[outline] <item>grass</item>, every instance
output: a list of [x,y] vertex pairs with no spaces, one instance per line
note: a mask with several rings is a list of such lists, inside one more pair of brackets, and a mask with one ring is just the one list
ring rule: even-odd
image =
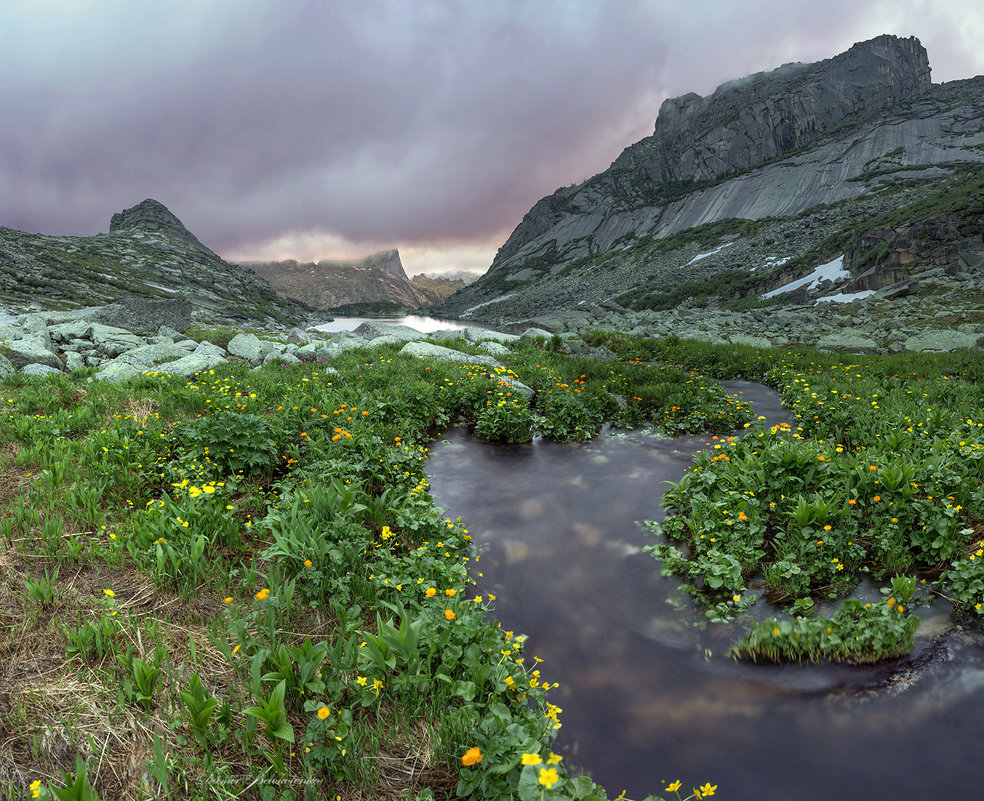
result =
[[[743,438],[727,437],[695,455],[693,469],[663,497],[673,514],[649,527],[662,538],[650,549],[667,574],[677,574],[711,620],[732,620],[759,598],[758,585],[780,614],[751,629],[734,644],[733,654],[749,659],[872,662],[903,656],[911,649],[918,617],[912,613],[936,595],[952,602],[956,619],[979,628],[984,606],[984,369],[978,352],[865,357],[800,349],[793,351],[717,346],[682,340],[636,340],[598,332],[588,339],[635,358],[654,358],[691,365],[713,376],[764,381],[779,390],[796,422],[768,428],[752,423]],[[883,601],[864,604],[847,598],[831,617],[814,616],[813,600],[845,598],[864,576],[882,583]]]
[[[477,597],[468,572],[474,555],[466,522],[444,519],[430,500],[424,470],[431,438],[459,421],[490,441],[526,442],[538,434],[569,443],[589,439],[605,423],[655,426],[666,433],[727,432],[751,419],[747,408],[692,371],[673,366],[577,360],[524,343],[499,367],[419,361],[390,346],[346,352],[327,365],[266,366],[230,365],[186,379],[148,373],[122,386],[91,380],[91,371],[39,379],[16,375],[0,386],[0,623],[2,634],[0,779],[11,797],[69,798],[422,799],[606,799],[605,790],[567,768],[551,750],[561,711],[550,699],[551,684],[525,652],[525,638],[497,628],[492,596]],[[195,331],[196,338],[228,339],[230,330]]]

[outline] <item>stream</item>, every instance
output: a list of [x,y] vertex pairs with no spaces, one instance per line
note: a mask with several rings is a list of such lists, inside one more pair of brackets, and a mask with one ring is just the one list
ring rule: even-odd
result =
[[[871,690],[904,663],[868,667],[752,664],[729,659],[726,647],[753,620],[774,613],[762,598],[737,623],[695,627],[703,618],[679,588],[679,579],[660,576],[660,564],[640,550],[653,539],[636,521],[662,519],[661,497],[667,481],[678,481],[691,465],[691,452],[707,445],[708,437],[670,439],[639,431],[604,434],[585,445],[571,446],[538,440],[526,446],[490,445],[455,429],[434,444],[428,466],[431,495],[449,516],[463,518],[481,551],[473,571],[480,593],[495,593],[495,615],[504,628],[528,635],[526,657],[540,656],[542,679],[561,684],[549,697],[564,709],[556,751],[565,755],[565,764],[586,770],[614,796],[623,790],[638,800],[681,778],[684,791],[707,782],[718,786],[717,797],[742,801],[814,801],[906,798],[981,797],[977,748],[984,739],[984,648],[955,634],[946,638],[946,657],[909,684]],[[722,382],[773,424],[791,419],[771,388],[744,382]],[[942,603],[916,612],[923,618],[912,657],[929,654],[935,636],[949,627],[949,612]],[[876,586],[862,587],[857,592],[878,594]]]

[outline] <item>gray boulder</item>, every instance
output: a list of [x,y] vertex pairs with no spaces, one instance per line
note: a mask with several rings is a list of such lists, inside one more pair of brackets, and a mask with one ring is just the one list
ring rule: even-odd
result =
[[129,351],[147,344],[145,340],[124,329],[93,322],[92,326],[91,337],[96,347],[97,353],[101,356],[110,358],[118,356]]
[[917,352],[946,352],[955,350],[974,349],[984,346],[984,335],[975,332],[961,331],[950,329],[927,329],[907,339],[903,342],[905,350]]
[[36,363],[25,365],[20,372],[25,375],[42,376],[57,374],[61,372],[61,371],[45,364]]
[[74,340],[91,339],[92,327],[90,323],[82,319],[54,325],[48,328],[47,332],[53,342],[60,343],[65,343]]
[[160,343],[141,346],[102,363],[100,371],[96,374],[96,378],[109,381],[121,381],[143,372],[158,369],[163,369],[162,365],[173,363],[190,355],[186,346],[176,343]]
[[498,342],[490,340],[483,340],[478,345],[479,348],[494,356],[498,356],[509,355],[511,352],[509,348]]
[[743,334],[733,334],[728,337],[730,343],[735,344],[759,348],[769,348],[772,346],[770,341],[765,337]]
[[424,339],[427,335],[418,330],[408,326],[389,324],[371,321],[366,321],[354,329],[353,333],[367,340],[373,340],[382,336],[393,336],[399,341],[412,341]]
[[542,328],[530,327],[525,330],[520,336],[521,339],[541,337],[550,339],[553,335],[553,333]]
[[16,369],[12,363],[4,356],[0,353],[0,379],[6,378],[16,373]]
[[63,354],[65,361],[66,370],[72,372],[85,368],[85,359],[80,353],[73,351],[65,351]]
[[239,333],[230,340],[227,347],[228,353],[242,358],[254,364],[261,363],[270,350],[269,344],[259,339],[256,335],[249,333]]
[[18,369],[30,364],[41,364],[46,365],[56,370],[60,370],[63,366],[61,361],[51,348],[42,339],[32,336],[22,339],[9,342],[9,360]]
[[93,317],[93,321],[126,330],[140,336],[157,335],[161,325],[182,333],[192,326],[192,305],[188,300],[174,299],[151,300],[137,297],[128,297],[104,307]]
[[818,339],[815,346],[820,350],[840,351],[869,354],[878,352],[878,344],[873,340],[867,337],[847,332],[834,332]]
[[516,341],[520,338],[518,335],[504,333],[476,327],[469,327],[464,329],[464,336],[469,342],[476,343],[484,341],[492,341],[505,344]]
[[494,367],[502,367],[498,361],[490,356],[473,355],[449,348],[425,342],[416,341],[407,343],[401,350],[402,353],[424,359],[435,359],[470,364],[482,364]]
[[298,364],[302,361],[291,352],[285,351],[281,352],[277,351],[271,351],[263,358],[263,364]]

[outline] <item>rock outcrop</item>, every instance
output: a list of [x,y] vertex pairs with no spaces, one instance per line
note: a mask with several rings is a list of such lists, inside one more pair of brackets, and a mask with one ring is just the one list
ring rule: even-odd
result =
[[[226,262],[201,244],[163,204],[149,199],[112,216],[109,233],[86,236],[48,236],[0,228],[0,302],[13,309],[38,308],[67,310],[105,305],[131,297],[134,303],[165,302],[173,311],[181,307],[180,319],[209,324],[244,322],[294,324],[311,320],[311,310],[276,294],[268,283],[251,271]],[[134,324],[134,314],[129,314],[127,325]]]
[[146,199],[137,205],[114,214],[111,219],[109,229],[110,233],[130,231],[138,231],[159,233],[172,239],[180,240],[193,247],[215,256],[215,254],[207,248],[161,203],[153,199]]
[[[830,59],[812,64],[792,64],[725,84],[708,97],[689,95],[664,101],[652,135],[627,148],[607,170],[582,183],[563,188],[535,204],[499,250],[487,275],[434,307],[435,315],[468,316],[496,324],[616,298],[626,306],[674,287],[679,303],[694,294],[685,282],[708,280],[719,285],[726,300],[760,295],[846,251],[865,247],[853,236],[881,222],[887,238],[937,212],[938,198],[920,208],[919,201],[953,190],[972,197],[977,176],[984,175],[984,77],[933,86],[926,52],[917,39],[882,35]],[[899,270],[857,285],[873,290],[902,279],[908,270]],[[973,238],[955,248],[965,260],[975,249]],[[861,264],[846,259],[855,277],[876,264]],[[913,217],[905,219],[891,213],[911,205]],[[955,253],[943,253],[937,260],[956,258]]]
[[419,308],[430,304],[428,296],[412,283],[406,274],[397,250],[387,250],[356,260],[325,260],[303,263],[292,260],[277,262],[247,262],[242,265],[268,281],[275,290],[286,297],[295,299],[317,309],[328,310],[347,305],[385,301],[407,308]]

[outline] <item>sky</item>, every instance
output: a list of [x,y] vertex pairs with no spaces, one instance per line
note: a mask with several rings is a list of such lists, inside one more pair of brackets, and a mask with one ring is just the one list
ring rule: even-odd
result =
[[662,100],[689,92],[708,94],[723,82],[794,61],[821,61],[882,33],[918,37],[928,51],[934,83],[984,74],[984,5],[978,0],[783,0],[348,0],[1,0],[0,16],[0,225],[34,233],[88,235],[107,231],[111,214],[151,197],[165,204],[205,244],[229,261],[354,258],[397,247],[408,273],[487,269],[496,251],[538,198],[604,170],[625,147],[651,133]]

